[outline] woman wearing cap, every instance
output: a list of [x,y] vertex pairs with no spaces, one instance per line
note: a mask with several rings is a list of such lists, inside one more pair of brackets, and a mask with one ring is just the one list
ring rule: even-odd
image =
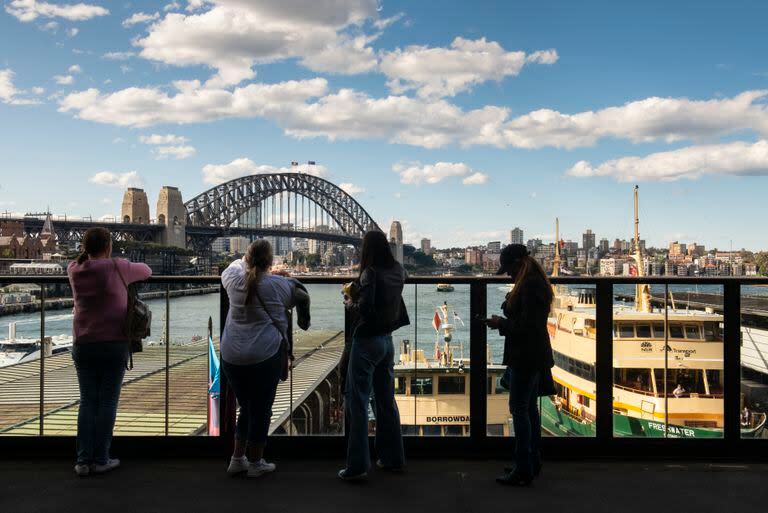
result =
[[551,371],[554,363],[547,327],[547,322],[553,298],[552,287],[542,267],[530,255],[525,246],[518,244],[512,244],[504,248],[500,256],[500,268],[497,274],[507,274],[514,279],[514,289],[507,295],[502,307],[503,317],[495,315],[485,321],[488,327],[498,330],[505,339],[503,362],[507,367],[510,393],[509,402],[515,433],[515,465],[497,478],[498,483],[526,487],[541,470],[540,440],[540,420],[536,402],[539,396],[553,394]]

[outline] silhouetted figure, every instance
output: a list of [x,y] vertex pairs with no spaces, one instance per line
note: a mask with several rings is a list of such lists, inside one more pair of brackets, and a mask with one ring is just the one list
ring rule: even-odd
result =
[[510,391],[509,402],[515,433],[515,465],[496,479],[499,483],[513,485],[528,485],[541,470],[540,440],[541,436],[540,418],[537,406],[538,397],[555,394],[551,372],[554,362],[547,327],[547,322],[553,298],[552,288],[543,269],[529,254],[525,246],[513,243],[503,249],[500,258],[500,268],[496,274],[506,274],[513,278],[515,286],[501,306],[505,317],[493,316],[485,322],[490,328],[497,329],[505,339],[503,362],[507,367]]
[[375,396],[377,467],[388,470],[400,472],[405,464],[399,413],[394,395],[394,348],[391,335],[393,331],[410,323],[402,296],[406,274],[403,268],[395,259],[385,235],[379,231],[368,231],[363,238],[358,291],[355,298],[349,297],[344,301],[347,307],[358,314],[349,353],[345,395],[346,411],[349,429],[346,467],[337,474],[342,479],[348,480],[365,478],[370,466],[370,457],[368,443],[368,406],[372,390]]
[[240,405],[240,411],[236,427],[234,450],[227,472],[234,475],[246,472],[248,477],[257,477],[276,470],[275,464],[266,462],[263,457],[276,393],[279,381],[287,378],[290,351],[288,333],[290,328],[288,312],[296,305],[298,317],[297,323],[304,331],[310,327],[309,297],[302,285],[286,276],[269,273],[273,260],[271,245],[265,240],[257,240],[250,245],[244,257],[233,262],[222,274],[222,284],[228,293],[230,306],[221,340],[222,367]]
[[110,458],[110,448],[122,383],[129,356],[129,339],[127,331],[128,296],[127,285],[147,279],[153,272],[146,264],[111,257],[112,247],[110,232],[106,228],[96,227],[87,230],[82,241],[82,253],[67,269],[74,299],[73,344],[72,356],[75,364],[80,391],[80,403],[78,417],[76,473],[80,476],[107,472],[119,466],[120,460]]

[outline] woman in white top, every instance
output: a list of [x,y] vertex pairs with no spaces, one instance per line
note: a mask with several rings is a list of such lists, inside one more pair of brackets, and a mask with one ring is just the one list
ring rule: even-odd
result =
[[271,244],[264,240],[257,240],[250,245],[243,259],[233,262],[222,274],[222,284],[228,293],[230,306],[221,340],[222,368],[236,395],[241,410],[237,421],[234,450],[228,470],[232,474],[247,472],[248,477],[256,477],[275,470],[275,464],[265,462],[263,457],[275,394],[283,369],[289,326],[288,311],[296,305],[298,326],[305,330],[309,328],[309,297],[302,285],[295,280],[269,273],[273,259]]

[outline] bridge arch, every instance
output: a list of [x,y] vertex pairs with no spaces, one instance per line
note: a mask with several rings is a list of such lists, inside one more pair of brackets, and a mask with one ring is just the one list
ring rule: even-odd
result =
[[379,228],[373,219],[353,197],[334,184],[322,178],[304,173],[293,172],[289,173],[259,174],[242,177],[218,185],[198,195],[185,203],[188,227],[209,227],[228,228],[254,208],[260,208],[267,200],[283,193],[287,193],[306,198],[320,208],[332,219],[339,230],[349,237],[361,238],[366,231]]

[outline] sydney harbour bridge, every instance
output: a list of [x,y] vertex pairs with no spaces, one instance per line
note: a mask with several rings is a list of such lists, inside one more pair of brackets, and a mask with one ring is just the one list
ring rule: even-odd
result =
[[[60,218],[54,219],[53,228],[59,245],[79,242],[85,230],[93,226],[103,226],[110,230],[115,240],[154,243],[191,249],[198,255],[209,254],[211,244],[216,238],[239,236],[254,238],[271,236],[280,237],[292,237],[358,246],[365,232],[372,229],[379,229],[375,221],[353,197],[328,180],[309,174],[297,172],[250,175],[228,181],[211,188],[186,201],[182,201],[181,192],[174,187],[163,187],[159,194],[155,216],[151,218],[146,194],[142,189],[130,188],[125,192],[120,220],[111,222]],[[3,218],[4,223],[15,223],[22,228],[25,235],[38,236],[43,228],[45,218],[37,213],[19,218]]]

